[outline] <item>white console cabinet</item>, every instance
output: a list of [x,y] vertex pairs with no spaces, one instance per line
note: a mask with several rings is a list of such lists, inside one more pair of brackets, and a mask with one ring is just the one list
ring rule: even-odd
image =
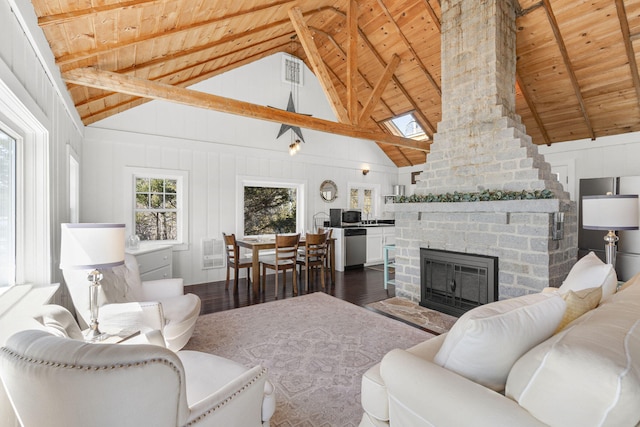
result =
[[127,249],[127,252],[135,256],[139,266],[141,281],[172,278],[172,247],[167,245],[160,246],[148,246],[135,250]]
[[367,265],[378,264],[383,262],[383,247],[386,245],[395,244],[395,227],[391,226],[383,226],[379,227],[367,227],[367,232],[366,247],[367,251],[366,262]]

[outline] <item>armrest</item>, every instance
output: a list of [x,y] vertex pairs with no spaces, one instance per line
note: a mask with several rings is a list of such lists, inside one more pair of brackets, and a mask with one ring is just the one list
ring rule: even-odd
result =
[[164,324],[164,317],[161,304],[158,302],[132,302],[130,303],[123,303],[102,305],[99,310],[99,317],[100,327],[106,331],[117,332],[123,329],[141,329],[163,330]]
[[142,281],[142,293],[144,299],[152,301],[184,294],[183,278],[172,278],[170,279],[162,279],[146,281]]
[[478,427],[488,427],[514,425],[521,427],[541,427],[545,425],[512,400],[494,391],[403,350],[396,349],[388,353],[381,362],[381,374],[389,393],[391,424],[402,425],[433,425],[441,427],[467,425]]
[[[229,425],[255,425],[257,420],[263,419],[265,414],[269,419],[274,412],[264,414],[262,409],[265,392],[265,383],[267,379],[266,369],[261,366],[255,366],[209,395],[194,403],[189,402],[190,406],[190,412],[186,425],[197,420],[199,426],[209,426],[213,427]],[[193,387],[188,382],[188,388]]]
[[138,335],[119,343],[123,345],[148,344],[154,345],[166,348],[166,344],[162,334],[159,330],[153,330],[146,332],[142,332]]

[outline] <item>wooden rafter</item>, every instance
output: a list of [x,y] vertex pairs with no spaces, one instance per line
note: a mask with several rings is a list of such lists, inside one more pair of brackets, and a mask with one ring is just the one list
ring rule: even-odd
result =
[[[199,75],[185,79],[177,80],[185,72],[190,75],[190,71],[200,67],[202,64],[198,63],[157,77],[154,81],[161,82],[166,80],[178,87],[187,87],[226,72],[281,51],[290,44],[288,43],[257,54],[245,57],[240,60],[227,65]],[[140,104],[152,100],[150,99],[142,99],[137,97],[131,96],[128,100],[122,101],[108,108],[92,113],[90,117],[82,117],[84,125],[89,125],[119,112]],[[105,98],[105,105],[108,98],[120,96],[122,94],[115,92],[110,92]],[[95,99],[98,102],[102,99]]]
[[615,0],[616,8],[626,52],[631,73],[633,83],[636,93],[637,100],[640,106],[640,77],[638,74],[638,68],[635,54],[631,40],[628,20],[623,0]]
[[[331,34],[329,34],[319,29],[314,27],[310,27],[314,33],[319,34],[327,38],[327,40],[331,43],[343,60],[347,61],[346,60],[347,55],[342,48],[336,41]],[[374,84],[372,84],[359,70],[358,72],[359,77],[365,82],[368,87],[374,88]],[[390,114],[394,115],[393,110],[385,103],[383,99],[379,98],[379,101]],[[366,116],[361,113],[359,119],[360,124],[362,124]],[[335,76],[336,80],[341,81],[341,80],[333,70],[332,73]]]
[[[200,22],[166,31],[159,34],[153,33],[120,43],[114,44],[105,44],[98,47],[80,52],[76,52],[61,56],[55,59],[58,65],[65,65],[70,63],[88,59],[109,52],[132,47],[136,47],[146,42],[163,38],[168,38],[195,30],[207,27],[234,17],[252,13],[252,9],[235,14]],[[258,33],[262,31],[270,29],[280,25],[285,25],[289,23],[289,19],[284,19],[276,22],[272,22],[252,29],[244,32],[228,36],[202,46],[217,45],[224,43],[231,42],[242,37]],[[327,9],[333,9],[330,7],[326,7],[308,12],[309,14],[318,12]]]
[[133,0],[120,3],[115,3],[78,10],[71,12],[67,12],[37,18],[39,27],[44,27],[61,24],[90,16],[95,16],[101,13],[125,9],[134,9],[162,4],[167,2],[167,0]]
[[403,41],[406,46],[415,60],[417,64],[424,74],[427,79],[440,97],[441,95],[441,89],[439,85],[435,80],[413,47],[410,41],[408,40],[382,0],[376,0],[391,24],[395,27],[397,33]]
[[364,118],[371,114],[371,113],[379,101],[386,87],[391,80],[394,73],[401,61],[400,57],[396,54],[394,54],[390,63],[387,65],[383,74],[379,79],[360,114],[359,121],[362,122]]
[[551,142],[547,132],[534,104],[532,103],[529,95],[518,71],[516,71],[516,80],[522,94],[534,118],[543,137],[546,144],[551,146]]
[[585,104],[580,87],[567,50],[557,22],[549,0],[543,0],[544,8],[561,54],[572,85],[584,120],[591,138],[592,139],[596,138]]
[[358,68],[357,44],[358,40],[358,5],[356,0],[349,0],[347,12],[347,37],[348,41],[347,58],[347,108],[350,121],[353,124],[358,124],[359,119],[358,112],[357,78]]
[[[393,76],[394,83],[403,94],[415,110],[415,116],[425,131],[427,131],[427,135],[431,138],[436,131],[436,129],[422,112],[422,111],[409,94],[404,86],[397,77]],[[359,30],[360,37],[377,60],[383,67],[387,68],[387,62],[382,57],[363,31]],[[347,17],[343,13],[335,9],[332,9],[333,12],[343,17]]]
[[313,70],[321,85],[338,120],[342,123],[349,123],[349,116],[332,81],[316,45],[315,45],[311,31],[304,20],[302,12],[297,6],[289,10],[289,16],[311,65]]
[[361,128],[347,124],[333,122],[282,110],[265,107],[245,102],[165,84],[90,68],[79,68],[63,73],[63,78],[68,82],[92,87],[151,99],[162,100],[257,119],[303,127],[314,130],[332,133],[353,138],[360,138],[388,144],[407,147],[422,150],[428,150],[428,145],[422,142]]

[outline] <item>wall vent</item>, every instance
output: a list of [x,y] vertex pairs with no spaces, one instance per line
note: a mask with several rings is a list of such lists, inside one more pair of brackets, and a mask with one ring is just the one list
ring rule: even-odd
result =
[[203,238],[201,242],[202,254],[202,269],[208,269],[221,268],[225,266],[225,258],[224,243],[222,239],[207,238]]

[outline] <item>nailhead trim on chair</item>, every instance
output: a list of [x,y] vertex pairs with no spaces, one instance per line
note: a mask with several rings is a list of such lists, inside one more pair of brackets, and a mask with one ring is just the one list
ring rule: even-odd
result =
[[192,426],[201,421],[206,417],[211,414],[220,409],[233,400],[257,381],[266,374],[267,370],[266,368],[263,368],[258,374],[243,386],[237,391],[215,406],[188,423],[184,427]]

